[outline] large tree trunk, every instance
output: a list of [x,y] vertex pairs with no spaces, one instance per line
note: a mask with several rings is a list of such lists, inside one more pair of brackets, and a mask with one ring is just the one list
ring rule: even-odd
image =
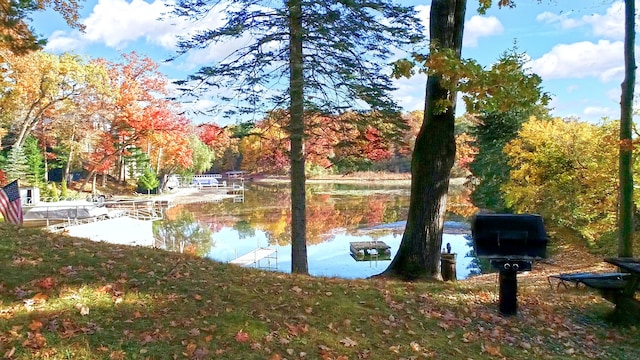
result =
[[[456,92],[444,87],[440,76],[436,74],[428,77],[426,88],[425,110],[423,124],[417,136],[412,159],[412,173],[410,205],[406,228],[398,252],[383,275],[396,276],[406,279],[428,278],[441,279],[440,270],[440,254],[448,188],[451,169],[454,163],[456,150],[454,133]],[[451,49],[459,59],[461,51],[466,0],[432,0],[430,19],[431,48],[442,50]],[[451,104],[445,109],[441,109],[444,102]]]
[[619,191],[618,233],[618,255],[622,257],[631,257],[633,253],[633,178],[632,169],[633,165],[632,152],[632,106],[634,94],[636,64],[635,59],[635,0],[625,0],[625,42],[624,49],[625,65],[625,78],[622,84],[621,105],[620,134],[619,175],[620,186]]
[[292,213],[291,224],[291,241],[292,245],[291,252],[291,269],[292,273],[308,274],[308,269],[306,239],[306,201],[305,178],[305,162],[303,150],[304,133],[303,100],[304,93],[303,88],[304,81],[303,77],[302,20],[301,0],[289,0],[288,5],[289,10],[290,50],[290,123],[289,130],[291,146],[290,160],[291,164],[291,209]]

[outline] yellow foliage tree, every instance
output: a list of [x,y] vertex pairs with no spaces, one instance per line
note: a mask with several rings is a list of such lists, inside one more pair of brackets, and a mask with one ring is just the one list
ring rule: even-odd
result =
[[518,212],[539,213],[548,221],[576,230],[590,242],[596,240],[605,233],[615,230],[617,214],[618,126],[618,122],[606,122],[600,125],[557,119],[551,121],[539,120],[534,118],[524,124],[517,138],[506,145],[504,150],[512,167],[509,181],[501,187],[507,204]]
[[4,72],[4,77],[1,84],[4,94],[0,100],[0,107],[2,111],[2,119],[15,133],[16,145],[21,146],[28,134],[45,120],[52,121],[65,116],[76,100],[82,96],[93,96],[109,92],[109,81],[105,70],[102,66],[86,62],[77,55],[65,54],[60,56],[38,51],[20,56],[8,56],[7,68]]

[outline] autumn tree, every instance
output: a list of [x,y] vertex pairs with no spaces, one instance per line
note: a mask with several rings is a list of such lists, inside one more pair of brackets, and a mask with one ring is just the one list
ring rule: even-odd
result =
[[73,101],[66,103],[64,107],[58,107],[55,119],[51,119],[36,130],[36,134],[42,147],[51,148],[47,150],[48,156],[46,160],[51,168],[61,168],[63,182],[71,179],[70,173],[72,169],[78,170],[83,168],[83,162],[86,158],[87,148],[93,144],[92,140],[96,139],[96,135],[99,131],[99,127],[95,124],[101,124],[100,119],[104,117],[106,111],[104,104],[110,102],[111,88],[106,84],[106,90],[98,94],[87,92],[74,96]]
[[12,56],[9,64],[8,77],[13,85],[5,85],[5,92],[1,102],[3,120],[8,123],[14,135],[16,146],[23,146],[26,137],[46,119],[50,121],[57,118],[61,112],[73,102],[76,96],[91,93],[94,97],[106,90],[105,86],[108,84],[105,69],[98,65],[86,62],[77,55],[65,54],[59,56],[41,52],[35,52],[20,56]]
[[213,161],[215,153],[202,141],[195,135],[190,138],[191,143],[192,155],[192,165],[190,169],[192,173],[196,174],[200,174],[205,172],[211,168]]
[[148,119],[147,129],[141,134],[140,145],[145,146],[146,154],[152,161],[152,165],[161,178],[165,178],[173,174],[190,168],[193,164],[193,154],[192,143],[190,139],[194,131],[189,120],[184,116],[179,114],[180,110],[175,104],[166,100],[159,100],[152,106],[146,108],[144,118]]
[[[496,63],[491,66],[483,75],[481,91],[490,91],[494,94],[488,98],[474,92],[465,95],[467,102],[475,102],[469,112],[474,119],[475,125],[472,130],[479,152],[470,166],[476,184],[473,190],[472,197],[474,205],[480,208],[501,212],[507,210],[500,188],[509,178],[510,167],[503,149],[508,142],[515,138],[523,123],[533,115],[540,119],[549,118],[547,106],[550,96],[541,90],[541,78],[535,74],[528,73],[525,68],[526,59],[524,54],[518,53],[516,48],[502,54]],[[507,96],[527,100],[518,102],[508,101],[503,101]],[[496,94],[495,90],[502,91],[502,94]]]
[[287,134],[281,123],[266,119],[257,123],[256,126],[249,135],[242,138],[240,145],[242,156],[242,169],[253,172],[261,172],[275,174],[288,174],[290,169],[290,163],[288,155],[290,148]]
[[[242,169],[250,171],[277,174],[288,174],[290,169],[290,159],[288,155],[290,150],[290,141],[286,129],[289,125],[288,111],[278,110],[270,112],[264,119],[257,122],[249,134],[241,140],[242,162]],[[332,165],[330,157],[334,155],[334,148],[340,140],[337,137],[340,132],[335,129],[344,123],[331,116],[324,116],[320,114],[307,113],[304,118],[307,133],[304,151],[306,171],[318,173]]]
[[340,108],[366,109],[384,113],[398,112],[390,96],[391,82],[382,69],[396,48],[417,40],[418,26],[413,9],[397,5],[387,0],[326,2],[318,1],[288,0],[278,8],[272,1],[241,0],[225,6],[213,1],[200,1],[181,0],[176,3],[175,14],[193,19],[220,12],[224,14],[222,26],[204,30],[182,39],[179,44],[181,54],[194,49],[201,49],[215,43],[250,38],[249,44],[240,48],[236,47],[219,62],[203,68],[189,78],[189,83],[198,85],[189,88],[205,89],[221,87],[235,90],[234,98],[241,100],[237,112],[250,113],[287,106],[290,118],[287,130],[290,141],[292,232],[292,273],[308,273],[306,250],[306,211],[304,138],[308,134],[304,122],[305,109],[329,114]]
[[[425,278],[440,278],[439,260],[450,172],[455,160],[455,136],[454,127],[455,121],[456,91],[445,84],[445,72],[431,72],[427,78],[424,117],[423,123],[416,139],[412,158],[411,173],[411,198],[407,222],[402,240],[397,253],[384,274],[408,279]],[[452,58],[460,60],[466,7],[466,0],[433,0],[431,4],[429,29],[431,45],[431,50],[450,54]]]
[[332,136],[336,140],[331,144],[334,154],[330,159],[339,171],[372,171],[374,163],[390,159],[394,154],[394,147],[401,145],[409,128],[404,116],[399,124],[371,113],[355,114],[351,112],[347,112],[338,116],[332,131]]
[[[529,102],[529,97],[514,97],[500,86],[492,87],[485,83],[489,73],[473,60],[461,60],[461,51],[466,5],[466,0],[433,0],[430,11],[430,42],[429,54],[416,54],[413,59],[423,66],[427,76],[424,118],[415,142],[411,170],[412,178],[410,207],[405,231],[397,254],[383,274],[407,279],[426,278],[440,279],[440,254],[449,183],[456,155],[455,122],[456,96],[458,91],[466,92],[465,101],[467,108],[473,109],[479,100],[498,96],[500,101],[506,101],[501,106],[510,106],[509,102]],[[412,75],[414,62],[404,59],[395,63],[395,74]],[[492,4],[491,0],[480,0],[480,12],[484,12]],[[512,0],[499,0],[498,6],[513,6]],[[532,94],[530,90],[517,94]],[[524,87],[531,85],[525,82]]]
[[574,230],[581,235],[592,245],[604,234],[615,228],[617,217],[617,183],[618,161],[617,122],[608,122],[598,125],[582,122],[557,119],[549,120],[534,118],[522,125],[517,137],[508,143],[504,150],[512,170],[507,181],[500,188],[507,205],[517,212],[540,214],[549,222]]
[[134,52],[123,55],[123,62],[115,63],[99,60],[100,64],[106,67],[113,96],[104,99],[99,116],[94,119],[95,128],[99,130],[94,135],[94,146],[87,162],[90,175],[85,179],[85,183],[97,173],[105,174],[114,168],[119,178],[123,181],[126,170],[125,158],[131,148],[139,148],[146,152],[152,164],[161,169],[166,165],[170,171],[177,166],[187,167],[191,165],[191,153],[189,139],[190,129],[188,119],[179,114],[180,111],[175,104],[167,99],[167,78],[157,71],[158,64],[147,57],[142,57]]
[[79,15],[78,11],[80,7],[77,0],[22,0],[18,1],[10,0],[0,0],[0,49],[7,49],[15,54],[22,54],[40,49],[45,45],[46,41],[37,37],[27,23],[28,17],[30,13],[50,8],[61,14],[69,26],[83,30],[85,25],[78,23]]

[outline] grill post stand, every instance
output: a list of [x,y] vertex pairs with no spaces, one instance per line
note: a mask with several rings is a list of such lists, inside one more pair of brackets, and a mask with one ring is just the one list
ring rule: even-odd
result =
[[517,270],[509,269],[501,269],[499,272],[499,309],[502,314],[507,315],[515,315],[517,312]]

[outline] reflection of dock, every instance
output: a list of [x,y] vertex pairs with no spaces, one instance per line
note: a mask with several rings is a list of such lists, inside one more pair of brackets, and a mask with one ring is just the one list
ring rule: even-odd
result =
[[[261,266],[261,260],[266,260],[267,264],[266,268],[277,268],[277,250],[273,248],[260,247],[250,252],[235,259],[230,261],[229,263],[238,265],[243,266],[247,266],[254,265],[255,267],[259,267],[263,268],[266,266]],[[272,264],[272,260],[274,260],[274,264]]]
[[360,242],[350,242],[350,249],[351,255],[356,261],[375,260],[390,260],[391,251],[391,247],[382,241],[364,241]]

